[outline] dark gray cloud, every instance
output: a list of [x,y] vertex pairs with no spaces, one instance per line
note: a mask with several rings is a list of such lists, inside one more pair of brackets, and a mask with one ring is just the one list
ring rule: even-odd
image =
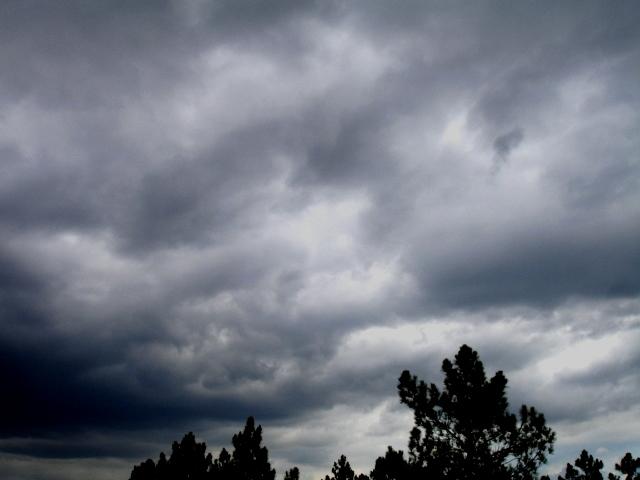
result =
[[507,158],[512,150],[519,146],[524,138],[524,131],[520,128],[515,128],[497,137],[496,138],[493,143],[493,147],[496,154],[503,160]]
[[[320,474],[343,449],[365,470],[389,442],[405,441],[410,419],[394,399],[396,377],[404,367],[437,382],[441,360],[464,342],[477,347],[489,370],[506,370],[515,404],[526,401],[540,407],[560,430],[560,452],[581,441],[599,448],[637,445],[638,437],[624,428],[637,409],[637,358],[621,340],[637,336],[640,286],[638,124],[640,57],[640,8],[634,4],[406,3],[401,7],[384,2],[194,2],[3,2],[0,11],[0,265],[0,369],[4,383],[0,429],[0,460],[15,478],[77,478],[127,470],[103,457],[143,459],[186,431],[199,427],[217,448],[250,413],[265,422],[278,467],[298,461],[309,476]],[[575,433],[606,429],[601,436]],[[587,362],[584,351],[600,352]]]
[[421,266],[420,274],[430,301],[441,301],[453,306],[468,306],[472,308],[484,304],[516,303],[543,304],[554,303],[575,296],[591,298],[622,297],[634,297],[640,290],[640,279],[637,274],[640,258],[640,251],[635,240],[640,233],[634,226],[637,222],[623,225],[608,225],[598,232],[588,226],[567,231],[560,225],[556,233],[550,228],[541,235],[529,232],[522,236],[514,232],[504,243],[484,243],[480,237],[479,245],[467,245],[442,254],[449,258],[430,259],[426,265]]

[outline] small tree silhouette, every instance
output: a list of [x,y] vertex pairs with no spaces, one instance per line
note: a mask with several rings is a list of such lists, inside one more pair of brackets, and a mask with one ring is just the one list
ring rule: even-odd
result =
[[325,476],[325,480],[354,480],[355,473],[351,467],[345,455],[341,455],[337,462],[334,462],[332,469],[332,477]]
[[341,455],[338,461],[334,462],[332,469],[332,476],[330,477],[327,475],[324,480],[369,480],[369,477],[363,474],[356,475],[349,463],[345,455]]
[[[603,467],[603,462],[589,454],[586,450],[582,450],[581,454],[575,461],[575,466],[568,463],[565,468],[565,476],[559,475],[557,480],[603,480],[603,475],[601,471]],[[630,452],[627,452],[621,460],[619,464],[615,464],[615,470],[626,476],[622,477],[609,472],[607,480],[640,480],[640,458],[634,458]],[[549,477],[544,476],[541,480],[549,480]]]
[[149,459],[133,469],[130,480],[163,480],[167,479],[178,480],[186,479],[193,480],[204,480],[209,478],[212,462],[212,458],[211,454],[206,454],[206,444],[196,442],[194,434],[191,432],[185,435],[180,443],[173,442],[171,455],[168,461],[162,451],[157,464],[154,464],[153,460]]
[[608,477],[609,480],[640,480],[640,457],[634,459],[634,458],[630,452],[627,452],[623,458],[621,459],[620,463],[615,465],[615,470],[626,476],[623,479],[619,476],[610,473]]
[[397,451],[389,446],[384,457],[380,457],[376,460],[374,469],[371,471],[370,476],[371,480],[401,480],[415,478],[413,465],[407,462],[402,451]]
[[293,468],[285,472],[284,479],[285,480],[299,480],[299,470],[297,467],[293,467]]
[[[262,426],[255,427],[254,417],[249,417],[243,430],[233,436],[232,442],[234,449],[231,455],[224,447],[217,459],[213,460],[212,455],[206,452],[206,444],[196,442],[194,434],[190,432],[184,436],[181,442],[173,442],[171,455],[169,460],[162,451],[156,465],[150,458],[133,469],[129,480],[274,480],[275,472],[268,460],[268,449],[262,446]],[[289,472],[289,480],[299,480],[299,470],[295,467]]]
[[259,425],[256,429],[254,418],[250,416],[247,420],[244,430],[233,436],[232,444],[233,442],[234,449],[231,460],[233,475],[234,479],[253,480],[274,480],[275,476],[275,470],[271,468],[268,458],[268,451],[266,447],[261,446],[262,438],[262,427]]
[[589,454],[586,450],[582,450],[580,457],[575,460],[575,467],[569,463],[567,463],[564,478],[562,475],[558,476],[558,480],[604,480],[601,471],[603,467],[603,462]]

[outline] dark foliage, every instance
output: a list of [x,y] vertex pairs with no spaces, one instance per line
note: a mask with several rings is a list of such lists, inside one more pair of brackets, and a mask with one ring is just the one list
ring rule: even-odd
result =
[[299,480],[299,470],[297,467],[293,467],[293,468],[285,472],[284,479],[285,480]]
[[627,452],[623,458],[621,459],[620,463],[615,465],[615,470],[623,474],[624,478],[610,473],[608,477],[609,480],[640,480],[640,457],[634,458],[630,452]]
[[397,451],[389,446],[384,457],[380,457],[376,460],[374,469],[370,473],[371,480],[399,480],[417,478],[419,472],[415,465],[407,462],[402,451]]
[[354,480],[355,474],[349,463],[344,455],[340,455],[342,456],[334,463],[332,469],[331,468],[332,476],[325,476],[325,480]]
[[[604,465],[602,461],[592,456],[584,449],[575,461],[574,465],[567,463],[565,470],[565,476],[559,475],[557,480],[605,480],[601,471]],[[623,474],[623,478],[610,472],[607,477],[608,480],[640,480],[640,458],[634,458],[629,452],[621,459],[620,463],[615,465],[615,470]],[[549,480],[549,477],[544,477],[540,480]]]
[[163,452],[160,455],[157,465],[150,459],[135,467],[131,475],[131,480],[162,480],[166,479],[177,480],[187,479],[200,480],[205,480],[210,472],[212,461],[211,454],[205,454],[206,448],[206,443],[196,443],[194,434],[190,432],[185,435],[180,443],[176,442],[172,443],[172,452],[170,458],[167,460]]
[[274,480],[275,476],[275,470],[271,468],[268,458],[268,451],[266,447],[261,446],[262,438],[262,426],[255,427],[253,417],[249,417],[246,423],[244,430],[233,436],[232,443],[234,447],[233,455],[231,455],[230,468],[231,477],[238,480]]
[[337,462],[334,462],[332,469],[332,475],[331,477],[327,475],[324,480],[369,480],[369,477],[363,474],[356,475],[349,463],[344,455],[341,455]]
[[[191,432],[184,436],[182,442],[173,442],[171,455],[167,461],[167,457],[162,452],[157,463],[150,459],[134,467],[129,480],[275,480],[275,470],[271,468],[268,458],[268,450],[261,445],[262,439],[262,429],[259,425],[256,429],[253,417],[248,417],[244,430],[233,436],[232,442],[234,449],[231,455],[225,448],[221,451],[219,457],[213,461],[211,453],[206,454],[206,444],[196,442],[195,437]],[[294,467],[289,473],[289,480],[298,480],[299,474],[298,469]]]
[[[413,410],[415,425],[410,434],[408,466],[401,466],[410,475],[417,475],[423,478],[460,480],[467,479],[520,479],[524,480],[536,478],[537,470],[551,452],[555,436],[554,432],[546,426],[544,415],[538,412],[532,407],[522,406],[518,417],[508,412],[508,404],[505,392],[507,380],[500,370],[488,381],[479,354],[464,344],[457,354],[453,363],[446,358],[441,366],[445,375],[444,388],[441,392],[435,384],[428,385],[405,370],[400,377],[398,388],[401,401]],[[397,473],[387,478],[406,478]]]
[[581,453],[580,457],[575,460],[575,467],[569,463],[567,464],[564,478],[562,475],[558,476],[558,480],[604,480],[601,471],[603,467],[603,462],[589,454],[585,449]]

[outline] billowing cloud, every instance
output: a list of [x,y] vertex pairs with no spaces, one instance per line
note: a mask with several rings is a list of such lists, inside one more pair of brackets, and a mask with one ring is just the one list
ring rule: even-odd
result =
[[0,461],[13,478],[105,478],[126,475],[128,468],[193,429],[215,449],[223,447],[249,414],[257,416],[279,471],[296,462],[309,478],[321,475],[342,452],[359,468],[366,471],[389,444],[404,449],[411,418],[395,398],[396,377],[406,367],[430,381],[440,381],[439,363],[465,342],[478,349],[489,371],[504,370],[510,381],[511,405],[527,402],[542,410],[559,434],[552,470],[587,446],[609,460],[640,443],[634,424],[640,383],[635,349],[640,325],[640,221],[639,124],[640,8],[633,4],[393,4],[385,2],[109,2],[4,2],[0,9],[0,265],[0,365],[4,386],[0,402]]

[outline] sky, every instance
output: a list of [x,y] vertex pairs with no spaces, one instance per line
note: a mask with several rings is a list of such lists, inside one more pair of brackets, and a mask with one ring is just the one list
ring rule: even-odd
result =
[[216,454],[252,414],[264,428],[264,440],[279,475],[296,464],[305,479],[320,479],[343,452],[357,471],[368,472],[388,445],[406,450],[413,414],[399,402],[395,385],[404,368],[428,382],[442,383],[441,364],[465,342],[477,350],[489,374],[504,370],[512,411],[525,402],[543,412],[557,435],[556,452],[545,469],[556,473],[585,447],[604,460],[607,469],[628,450],[640,455],[640,8],[639,2],[377,1],[61,1],[3,0],[0,4],[0,364],[1,376],[0,467],[6,480],[126,479],[133,465],[170,449],[171,442],[191,430]]

